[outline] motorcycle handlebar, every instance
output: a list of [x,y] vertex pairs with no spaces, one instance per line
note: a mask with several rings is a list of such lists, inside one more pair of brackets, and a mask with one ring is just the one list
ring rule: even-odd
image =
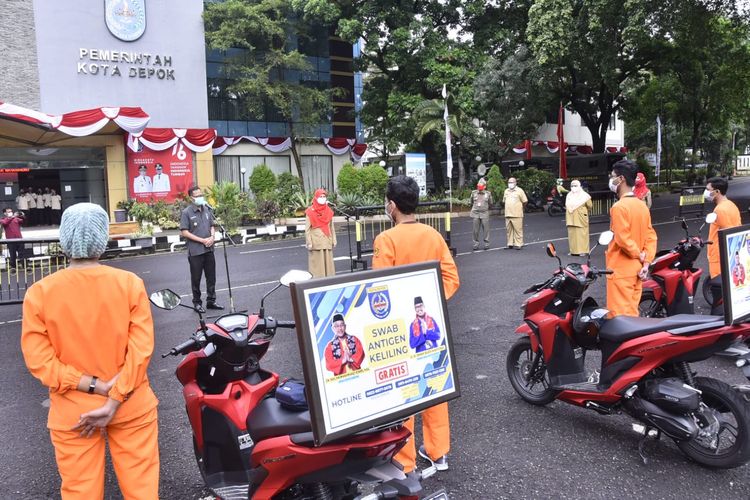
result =
[[292,329],[296,328],[296,326],[295,322],[291,321],[277,321],[276,323],[276,327],[279,328],[285,328]]
[[175,356],[179,354],[183,354],[186,350],[195,346],[198,342],[196,338],[191,338],[186,341],[172,348],[166,353],[162,355],[162,359],[170,355]]

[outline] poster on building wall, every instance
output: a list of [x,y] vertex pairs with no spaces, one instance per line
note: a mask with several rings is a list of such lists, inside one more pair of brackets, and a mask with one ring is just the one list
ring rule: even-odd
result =
[[406,175],[414,179],[417,183],[420,189],[420,196],[426,196],[427,192],[426,185],[427,187],[426,170],[426,154],[410,153],[405,153],[405,169]]
[[449,322],[439,266],[436,261],[314,280],[290,285],[315,443],[319,445],[362,430],[393,422],[459,396],[459,391]]
[[184,195],[193,182],[193,154],[179,142],[170,148],[162,151],[154,151],[144,147],[137,153],[127,148],[128,180],[130,198],[143,202],[160,201],[171,202],[180,196]]

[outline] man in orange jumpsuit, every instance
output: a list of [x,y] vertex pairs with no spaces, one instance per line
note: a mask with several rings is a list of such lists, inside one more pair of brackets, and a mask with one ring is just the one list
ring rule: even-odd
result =
[[346,332],[346,326],[343,315],[339,314],[333,315],[332,327],[334,334],[334,338],[326,347],[324,356],[327,370],[331,372],[335,375],[339,375],[359,370],[364,359],[364,351],[360,340],[356,337]]
[[728,184],[726,180],[720,177],[713,177],[708,180],[704,193],[704,197],[715,204],[714,212],[718,218],[710,226],[708,240],[714,242],[706,248],[709,266],[710,286],[713,302],[711,314],[718,315],[723,315],[722,290],[720,258],[719,253],[719,230],[740,226],[741,218],[739,209],[727,196]]
[[[415,214],[419,199],[419,187],[412,178],[401,175],[390,179],[386,187],[385,213],[395,223],[394,227],[379,234],[374,241],[372,266],[377,269],[435,260],[439,261],[446,298],[450,298],[459,287],[459,277],[455,263],[442,235],[429,226],[417,222]],[[448,404],[444,403],[423,410],[422,415],[424,445],[419,448],[420,455],[434,464],[438,470],[448,470],[447,455],[450,449],[450,434]],[[404,471],[410,473],[416,468],[416,448],[413,438],[396,455],[396,460],[404,466]],[[405,425],[414,433],[414,417],[410,417]]]
[[650,211],[643,202],[634,196],[633,189],[637,172],[636,164],[629,160],[621,160],[614,164],[609,181],[610,190],[616,193],[619,200],[610,209],[611,229],[615,237],[610,244],[606,254],[606,266],[615,273],[607,276],[607,304],[611,317],[621,315],[638,316],[638,305],[640,301],[642,289],[642,280],[647,277],[649,266],[655,256],[657,237],[651,223]]
[[154,334],[150,307],[143,281],[133,273],[99,264],[98,258],[106,249],[108,238],[108,216],[100,206],[89,203],[80,203],[67,209],[62,216],[60,238],[62,249],[71,260],[69,267],[46,277],[29,288],[24,299],[21,342],[22,352],[29,372],[49,388],[50,403],[48,425],[62,482],[61,493],[63,500],[104,499],[105,448],[107,443],[123,497],[128,500],[150,500],[158,498],[159,468],[157,401],[147,379],[147,368],[154,346]]

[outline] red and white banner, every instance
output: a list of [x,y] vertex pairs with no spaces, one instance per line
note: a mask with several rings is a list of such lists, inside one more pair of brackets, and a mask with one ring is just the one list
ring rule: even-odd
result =
[[115,122],[122,129],[130,133],[140,133],[146,126],[150,118],[140,107],[105,107],[71,112],[60,115],[50,115],[0,101],[0,114],[33,124],[45,125],[71,136],[80,137],[91,135],[99,131],[111,121]]
[[186,194],[187,190],[193,183],[193,158],[192,153],[183,143],[175,141],[171,149],[154,150],[144,147],[138,153],[127,149],[128,189],[130,193],[130,197],[141,202],[154,202],[158,201],[173,202],[180,194]]
[[170,148],[179,143],[190,150],[196,152],[203,152],[211,149],[217,136],[215,129],[187,129],[165,128],[147,128],[140,132],[129,134],[127,139],[128,147],[133,151],[137,152],[141,145],[155,151],[162,151]]
[[[243,141],[251,142],[262,146],[267,150],[274,153],[280,153],[291,149],[292,145],[291,137],[265,137],[245,136],[223,137],[219,136],[213,143],[213,155],[219,155],[225,152],[228,147],[239,143]],[[360,161],[367,149],[367,145],[363,143],[356,143],[356,139],[350,138],[335,137],[333,138],[323,138],[321,141],[331,153],[338,156],[350,153],[352,159],[356,162]]]

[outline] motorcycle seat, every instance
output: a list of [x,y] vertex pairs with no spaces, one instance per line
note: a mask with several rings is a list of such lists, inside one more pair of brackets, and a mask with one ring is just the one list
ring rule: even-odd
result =
[[248,416],[246,422],[247,428],[250,435],[254,442],[275,437],[293,434],[309,432],[312,430],[309,411],[291,411],[282,407],[275,398],[265,398]]
[[648,318],[625,316],[618,316],[608,320],[602,325],[599,334],[600,339],[612,342],[619,343],[653,333],[686,327],[716,322],[718,317],[709,315],[681,314],[665,318]]

